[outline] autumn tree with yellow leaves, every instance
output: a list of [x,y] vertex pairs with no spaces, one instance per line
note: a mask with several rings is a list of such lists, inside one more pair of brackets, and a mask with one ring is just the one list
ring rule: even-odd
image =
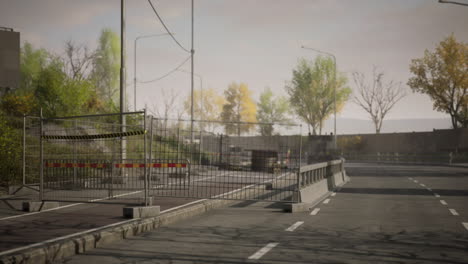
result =
[[409,80],[408,84],[413,91],[426,94],[432,99],[434,109],[438,111],[448,113],[451,117],[452,125],[454,129],[461,127],[468,128],[468,43],[457,42],[453,34],[438,44],[434,52],[426,50],[423,58],[413,59],[410,65],[410,70],[413,75]]
[[228,88],[224,91],[225,103],[223,106],[221,114],[221,118],[224,123],[225,131],[228,134],[235,134],[239,136],[243,133],[249,132],[250,130],[254,129],[254,124],[250,124],[256,121],[256,113],[257,111],[255,102],[252,98],[252,93],[246,84],[242,83],[238,84],[234,82],[230,84]]
[[[212,121],[217,121],[221,113],[223,106],[225,102],[224,98],[217,93],[215,89],[211,88],[207,89],[194,90],[193,99],[193,109],[195,114],[194,119],[198,120],[209,121],[207,122],[198,122],[199,127],[201,131],[206,131],[213,132],[215,128],[218,123]],[[190,114],[191,110],[191,96],[188,96],[184,102],[184,108],[186,113]]]

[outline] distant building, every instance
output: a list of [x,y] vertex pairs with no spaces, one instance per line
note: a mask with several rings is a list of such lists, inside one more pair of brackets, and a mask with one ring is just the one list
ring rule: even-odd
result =
[[19,88],[20,82],[20,32],[15,32],[10,28],[0,27],[0,95],[3,95],[5,92]]

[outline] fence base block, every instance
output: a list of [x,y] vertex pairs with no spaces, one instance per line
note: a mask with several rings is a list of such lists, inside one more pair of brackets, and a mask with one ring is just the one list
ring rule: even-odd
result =
[[155,217],[159,215],[160,213],[160,206],[145,206],[141,207],[124,207],[123,210],[123,217],[128,218],[134,219],[135,218],[142,218]]
[[310,211],[313,206],[313,204],[311,203],[292,203],[286,205],[284,211],[294,213],[301,212],[305,212]]
[[60,206],[59,202],[45,201],[46,202],[36,201],[24,201],[22,205],[23,211],[32,212],[34,212],[46,210],[56,208]]

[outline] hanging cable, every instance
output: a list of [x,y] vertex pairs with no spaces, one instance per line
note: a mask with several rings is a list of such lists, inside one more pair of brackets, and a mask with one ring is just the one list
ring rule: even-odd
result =
[[179,70],[191,57],[192,56],[189,56],[180,64],[175,68],[167,73],[155,79],[147,81],[139,81],[139,83],[145,83],[143,84],[155,82],[165,78],[169,76],[171,74]]
[[180,48],[189,53],[190,53],[190,51],[183,47],[177,40],[173,35],[164,22],[156,10],[151,0],[148,0],[148,2],[152,8],[158,19],[165,29],[166,31]]

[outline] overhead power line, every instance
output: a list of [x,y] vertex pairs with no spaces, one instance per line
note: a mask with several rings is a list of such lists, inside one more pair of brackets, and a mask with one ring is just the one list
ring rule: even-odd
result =
[[189,53],[191,52],[184,47],[183,47],[173,35],[166,25],[161,17],[156,10],[156,9],[151,1],[152,0],[148,0],[148,2],[152,8],[154,12],[158,19],[165,29],[166,31],[171,37],[178,46],[185,51]]
[[455,1],[443,0],[439,0],[439,3],[456,4],[454,5],[468,6],[468,3],[464,3]]
[[192,56],[188,56],[184,61],[175,68],[167,73],[159,77],[152,80],[146,81],[142,81],[138,83],[145,83],[143,84],[155,82],[165,78],[169,76],[171,74],[179,70],[191,57]]

